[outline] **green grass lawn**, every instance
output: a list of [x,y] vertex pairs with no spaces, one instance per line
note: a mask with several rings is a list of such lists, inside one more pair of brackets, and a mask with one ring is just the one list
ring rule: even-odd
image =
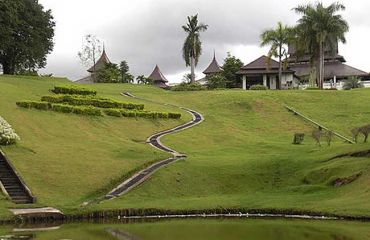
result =
[[[368,89],[352,91],[265,91],[258,92],[233,90],[193,92],[176,92],[164,91],[153,87],[117,84],[101,84],[92,86],[102,96],[124,101],[143,102],[119,96],[121,91],[128,91],[138,96],[165,103],[170,103],[194,109],[203,114],[206,120],[194,128],[165,137],[161,140],[170,147],[187,154],[188,158],[165,168],[153,175],[150,179],[128,194],[116,199],[82,208],[81,203],[101,195],[130,172],[150,162],[165,158],[166,154],[153,149],[143,142],[154,132],[169,128],[190,120],[190,115],[185,114],[181,120],[143,120],[87,117],[17,108],[15,102],[21,100],[37,100],[55,84],[67,81],[62,79],[18,77],[0,77],[0,114],[12,125],[22,139],[16,146],[3,148],[38,199],[38,204],[57,207],[67,212],[113,209],[136,208],[189,209],[226,208],[267,208],[308,210],[357,215],[370,215],[370,172],[370,158],[346,158],[326,161],[331,157],[341,153],[370,148],[370,144],[349,145],[336,138],[331,147],[325,145],[318,147],[310,137],[313,127],[287,111],[282,105],[287,104],[325,125],[349,137],[351,127],[370,123],[370,112],[369,107],[370,93]],[[351,184],[336,188],[331,185],[332,180],[341,177],[348,177],[360,172],[362,176]],[[295,132],[305,132],[306,138],[303,145],[291,145]],[[149,110],[174,111],[174,109],[156,104],[144,102]],[[12,204],[0,199],[1,213]]]

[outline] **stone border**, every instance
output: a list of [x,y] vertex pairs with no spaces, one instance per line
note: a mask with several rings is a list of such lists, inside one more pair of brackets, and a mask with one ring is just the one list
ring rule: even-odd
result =
[[[145,181],[153,174],[161,168],[182,159],[186,158],[186,155],[178,152],[166,146],[160,141],[161,137],[181,131],[195,126],[199,124],[204,121],[204,117],[199,113],[193,110],[187,108],[166,104],[159,103],[152,101],[150,101],[158,104],[171,106],[179,108],[190,113],[193,117],[192,121],[189,122],[171,129],[167,130],[154,134],[147,139],[146,143],[150,144],[153,147],[165,152],[169,153],[173,155],[173,157],[155,163],[133,175],[111,191],[106,195],[105,194],[105,199],[112,199],[120,196],[128,192]],[[123,96],[134,98],[146,101],[149,101],[145,99],[138,98],[133,95],[129,93],[122,93]]]

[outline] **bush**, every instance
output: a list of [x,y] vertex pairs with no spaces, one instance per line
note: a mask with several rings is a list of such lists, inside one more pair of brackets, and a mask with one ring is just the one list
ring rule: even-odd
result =
[[317,87],[308,87],[304,90],[321,90]]
[[72,112],[74,107],[69,105],[57,104],[52,104],[52,110],[56,112],[69,113],[71,113]]
[[85,107],[79,106],[74,106],[72,112],[72,113],[77,114],[83,115],[98,116],[102,116],[102,114],[101,110],[95,107],[89,106]]
[[208,87],[209,89],[226,88],[227,83],[226,78],[222,75],[220,74],[216,74],[209,77],[208,78]]
[[31,101],[21,101],[16,103],[19,107],[28,108],[33,108],[41,110],[49,110],[47,109],[51,108],[51,104],[47,102]]
[[182,83],[176,86],[171,87],[171,90],[174,91],[199,91],[206,90],[206,88],[198,83]]
[[20,139],[19,137],[14,131],[11,126],[4,118],[0,117],[0,145],[10,145],[16,143],[16,141]]
[[180,119],[182,115],[180,114],[182,113],[168,113],[168,118],[173,119]]
[[67,103],[67,104],[79,106],[84,105],[89,105],[101,108],[122,108],[139,110],[143,110],[144,108],[144,104],[140,104],[128,103],[117,101],[105,98],[99,98],[88,96],[82,97],[84,96],[74,95],[54,95],[50,96],[43,96],[40,100],[52,103]]
[[119,109],[106,109],[105,108],[104,113],[109,116],[122,117],[122,114]]
[[92,95],[94,96],[98,93],[94,90],[85,88],[74,86],[55,86],[53,90],[50,90],[54,93],[59,94],[67,94],[84,95]]
[[250,90],[267,90],[268,88],[266,86],[262,85],[252,85],[250,88]]
[[344,82],[343,89],[345,90],[349,90],[357,88],[363,88],[364,86],[364,85],[361,80],[360,78],[353,76],[354,77],[350,77]]
[[136,112],[133,111],[121,110],[120,111],[123,117],[128,117],[133,118],[131,117],[136,117]]

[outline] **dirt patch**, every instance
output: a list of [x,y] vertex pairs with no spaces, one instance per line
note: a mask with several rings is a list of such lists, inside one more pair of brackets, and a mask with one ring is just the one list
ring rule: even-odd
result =
[[334,187],[339,187],[350,184],[351,183],[358,179],[362,174],[362,172],[358,173],[354,175],[348,177],[342,178],[338,178],[333,181],[333,183],[332,183]]
[[332,160],[340,158],[349,157],[369,157],[370,159],[370,150],[366,150],[362,151],[349,153],[338,155],[328,160]]

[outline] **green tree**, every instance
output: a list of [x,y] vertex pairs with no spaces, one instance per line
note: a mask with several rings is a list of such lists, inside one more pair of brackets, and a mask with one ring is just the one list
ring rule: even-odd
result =
[[134,76],[129,73],[129,65],[128,65],[127,61],[123,60],[125,61],[121,61],[119,69],[120,69],[121,81],[121,82],[126,83],[133,83],[134,81]]
[[148,78],[143,75],[138,75],[140,76],[137,76],[136,80],[138,84],[152,84],[152,80]]
[[120,82],[120,71],[117,65],[118,64],[110,63],[106,63],[104,68],[101,69],[97,71],[97,81],[100,83],[116,83]]
[[334,3],[326,7],[320,2],[319,2],[314,5],[310,4],[306,5],[301,5],[294,9],[297,13],[303,15],[298,21],[298,25],[296,26],[297,42],[297,47],[301,52],[306,53],[308,52],[311,56],[311,63],[317,65],[317,84],[320,89],[323,88],[325,68],[324,70],[325,52],[328,49],[334,52],[339,41],[345,44],[346,40],[345,35],[349,30],[348,24],[341,15],[336,13],[340,11],[345,10],[345,6],[338,3]]
[[270,46],[270,49],[268,55],[269,58],[274,57],[278,58],[279,62],[279,79],[278,79],[276,88],[281,90],[281,83],[283,67],[283,60],[284,56],[287,56],[287,47],[290,42],[292,38],[292,30],[289,26],[284,25],[280,22],[278,22],[278,24],[277,28],[264,31],[261,35],[261,46]]
[[52,14],[50,10],[44,10],[43,6],[36,0],[2,0],[0,3],[0,62],[3,67],[4,74],[14,74],[20,71],[25,70],[33,71],[36,69],[45,67],[46,63],[46,57],[53,49],[53,42],[55,22],[54,23]]
[[222,67],[223,71],[222,72],[223,77],[226,79],[226,88],[234,88],[238,87],[241,83],[241,76],[236,74],[244,64],[243,63],[242,61],[234,56],[232,56],[228,51],[226,59],[225,57],[224,62],[224,63]]
[[224,74],[215,74],[208,77],[208,87],[209,89],[226,88],[227,84],[227,80],[226,79],[223,75]]
[[195,68],[198,64],[199,58],[202,52],[202,44],[200,40],[200,32],[203,32],[207,30],[208,27],[209,26],[198,22],[198,15],[194,15],[196,16],[188,16],[188,21],[186,25],[182,26],[183,30],[188,34],[185,40],[183,47],[183,57],[185,61],[186,65],[191,67],[191,83],[195,83]]

